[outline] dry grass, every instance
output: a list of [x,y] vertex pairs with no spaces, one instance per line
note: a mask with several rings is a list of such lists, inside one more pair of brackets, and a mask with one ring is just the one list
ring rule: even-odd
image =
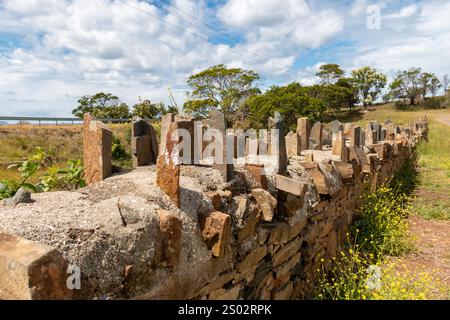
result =
[[[78,159],[82,158],[83,146],[81,125],[66,125],[62,126],[50,125],[12,125],[8,126],[0,126],[0,179],[14,179],[18,177],[17,171],[5,169],[10,164],[19,162],[28,158],[34,151],[36,147],[41,147],[50,157],[48,163],[60,166],[64,166],[67,161],[71,159]],[[119,139],[129,153],[131,146],[131,129],[130,124],[110,124],[108,126]]]

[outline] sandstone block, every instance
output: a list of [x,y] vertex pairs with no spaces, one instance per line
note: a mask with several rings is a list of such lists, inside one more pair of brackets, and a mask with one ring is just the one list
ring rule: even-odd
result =
[[264,166],[263,164],[245,164],[245,170],[247,170],[251,175],[254,179],[256,183],[255,186],[257,188],[261,188],[267,190],[267,176],[265,175]]
[[240,274],[241,273],[250,268],[257,265],[266,255],[268,251],[268,249],[266,245],[262,246],[259,246],[254,250],[249,253],[237,266],[237,270]]
[[259,209],[261,213],[261,217],[263,221],[272,221],[272,219],[274,215],[274,211],[277,205],[277,199],[272,196],[269,192],[263,189],[254,189],[251,191],[254,199],[255,199]]
[[287,192],[297,196],[303,196],[307,189],[307,185],[303,182],[284,176],[276,174],[275,177],[275,182],[276,188],[285,192]]
[[310,132],[309,147],[308,149],[313,150],[322,150],[323,131],[323,127],[322,123],[318,122],[316,122],[312,127]]
[[309,146],[309,142],[311,127],[310,122],[308,118],[299,118],[297,121],[297,133],[300,137],[300,145],[301,151],[306,150],[307,150]]
[[103,180],[112,174],[112,132],[104,124],[99,121],[94,121],[89,113],[84,114],[83,127],[83,151],[84,175],[87,184],[95,183]]
[[221,197],[219,193],[215,191],[209,191],[205,193],[205,196],[209,198],[210,199],[215,210],[219,211],[222,207],[222,202]]
[[203,238],[206,243],[208,247],[212,252],[213,256],[218,257],[224,256],[227,252],[228,247],[231,241],[231,219],[229,215],[221,212],[216,211],[206,215],[199,216],[199,220],[202,234]]
[[179,217],[174,213],[164,210],[159,210],[157,211],[160,221],[161,243],[159,258],[159,263],[164,266],[170,266],[172,267],[178,264],[181,247],[182,223]]
[[66,281],[69,274],[66,273],[67,269],[67,265],[65,260],[58,250],[40,243],[27,240],[15,235],[0,232],[0,300],[12,299],[27,300],[71,299],[72,295],[72,291],[68,289]]
[[272,259],[272,263],[273,267],[277,267],[279,265],[283,263],[300,251],[302,242],[302,238],[297,238],[287,243],[282,247],[273,255]]
[[301,151],[300,144],[301,146],[300,136],[296,133],[291,131],[286,135],[285,139],[286,141],[287,155],[290,156],[295,156],[300,155]]

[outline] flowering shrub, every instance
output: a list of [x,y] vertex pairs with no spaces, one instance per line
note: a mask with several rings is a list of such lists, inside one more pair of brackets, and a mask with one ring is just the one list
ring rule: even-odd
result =
[[347,235],[347,242],[344,250],[330,260],[320,259],[320,265],[317,271],[319,275],[316,297],[318,299],[345,300],[375,300],[432,299],[438,293],[444,293],[444,286],[433,276],[429,273],[423,272],[415,274],[409,271],[397,262],[386,262],[385,256],[397,256],[413,249],[407,223],[404,219],[408,216],[409,206],[409,199],[394,182],[389,185],[384,185],[372,194],[368,195],[359,211],[358,219],[352,228],[352,233]]
[[360,245],[365,244],[365,250],[370,252],[379,256],[385,255],[396,256],[406,252],[412,250],[411,238],[409,234],[407,223],[405,219],[408,215],[409,205],[408,203],[409,199],[405,194],[391,187],[386,185],[381,187],[375,192],[367,196],[362,207],[359,209],[358,218],[353,227],[353,234],[356,234],[355,229],[359,232],[358,237],[356,237],[357,241]]

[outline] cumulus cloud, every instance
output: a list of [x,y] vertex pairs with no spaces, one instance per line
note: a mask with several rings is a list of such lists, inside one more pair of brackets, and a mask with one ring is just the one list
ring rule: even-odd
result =
[[[343,17],[337,11],[329,9],[312,10],[305,0],[287,0],[282,3],[277,1],[265,0],[249,0],[245,1],[235,0],[229,0],[224,6],[219,9],[218,14],[219,18],[227,25],[231,28],[245,30],[248,42],[259,43],[264,42],[269,46],[276,47],[280,47],[286,50],[289,46],[294,50],[305,48],[314,48],[324,44],[328,40],[341,31],[343,27]],[[280,46],[280,42],[285,44]]]
[[372,65],[393,76],[396,71],[407,69],[414,66],[422,68],[427,71],[435,73],[439,76],[450,72],[450,61],[447,57],[450,50],[450,3],[443,1],[426,1],[403,7],[386,15],[392,19],[384,19],[379,34],[360,40],[360,45],[354,55],[352,66],[357,67],[364,65]]
[[[450,72],[450,60],[445,56],[450,49],[450,3],[444,0],[418,1],[406,6],[402,0],[356,0],[348,2],[293,0],[229,0],[209,3],[205,0],[172,0],[169,7],[166,2],[159,2],[157,6],[149,0],[1,0],[0,8],[0,115],[69,115],[80,96],[101,91],[109,91],[121,97],[125,102],[132,104],[141,96],[157,101],[168,100],[168,87],[173,88],[177,102],[183,103],[187,76],[218,63],[259,71],[266,80],[266,84],[285,83],[296,80],[306,84],[314,83],[316,69],[323,63],[338,63],[349,69],[369,64],[391,73],[396,69],[417,66],[439,74]],[[381,30],[368,30],[366,26],[367,7],[374,4],[381,8],[382,21]]]

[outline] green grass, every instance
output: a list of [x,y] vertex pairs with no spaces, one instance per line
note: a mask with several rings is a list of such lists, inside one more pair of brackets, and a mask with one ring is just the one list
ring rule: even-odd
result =
[[427,116],[429,120],[429,141],[420,143],[417,148],[420,168],[419,180],[416,186],[418,195],[413,202],[413,211],[428,219],[450,219],[450,126],[437,121],[444,119],[450,119],[450,108],[433,110],[426,110],[422,108],[409,108],[402,110],[396,109],[392,103],[371,108],[371,111],[367,111],[360,108],[351,112],[347,111],[338,112],[328,119],[323,120],[328,121],[334,119],[338,119],[342,122],[353,122],[364,127],[371,121],[377,121],[383,124],[386,119],[390,119],[394,124],[399,125],[407,124],[422,117]]
[[414,212],[428,219],[450,219],[450,126],[441,123],[435,120],[444,117],[450,117],[450,109],[438,110],[425,110],[421,109],[404,111],[395,109],[391,103],[387,105],[379,106],[373,111],[368,111],[362,114],[356,123],[362,126],[373,120],[381,123],[388,119],[392,120],[394,124],[406,124],[423,117],[426,115],[429,119],[429,133],[428,142],[421,142],[417,147],[419,158],[420,173],[417,188],[418,195],[413,201],[412,207]]
[[420,172],[419,196],[414,202],[414,211],[426,218],[431,219],[450,219],[450,126],[433,121],[430,121],[429,141],[420,143],[417,149],[420,156],[419,160]]

